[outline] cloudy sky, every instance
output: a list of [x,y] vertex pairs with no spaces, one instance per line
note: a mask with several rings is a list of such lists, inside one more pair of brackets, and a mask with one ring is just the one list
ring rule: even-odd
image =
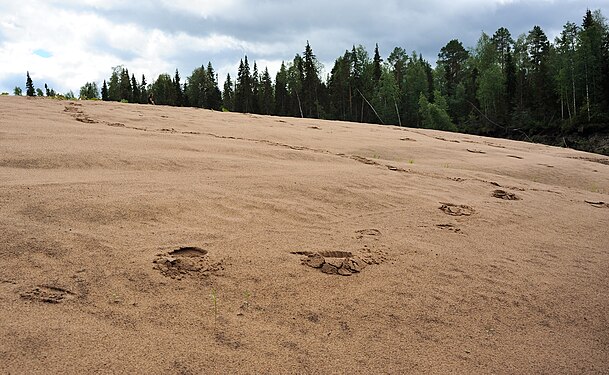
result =
[[605,16],[609,16],[609,0],[348,0],[32,0],[0,0],[0,92],[12,92],[15,86],[25,87],[26,70],[30,73],[36,87],[43,87],[45,83],[59,92],[77,91],[86,82],[100,82],[109,77],[112,67],[122,64],[139,78],[144,74],[149,82],[163,72],[174,74],[176,67],[184,80],[197,67],[211,61],[222,82],[228,72],[234,78],[240,58],[246,54],[251,62],[256,61],[261,71],[267,66],[273,77],[282,60],[291,61],[296,53],[302,53],[307,40],[327,71],[331,70],[334,60],[355,44],[362,44],[371,54],[377,44],[384,58],[398,45],[408,51],[416,50],[434,65],[440,48],[452,39],[459,39],[467,47],[473,46],[483,30],[491,35],[500,27],[507,27],[515,38],[538,24],[552,39],[568,20],[580,24],[586,9],[600,9]]

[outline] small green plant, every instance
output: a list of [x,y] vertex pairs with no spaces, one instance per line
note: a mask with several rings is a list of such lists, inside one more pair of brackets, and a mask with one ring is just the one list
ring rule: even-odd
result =
[[445,168],[449,168],[449,163],[446,163],[442,166]]
[[408,162],[410,164],[414,164],[414,159],[409,159]]
[[111,296],[111,302],[115,304],[119,304],[121,301],[121,299],[119,295],[115,292],[113,292]]
[[245,290],[243,294],[244,299],[242,304],[241,307],[241,308],[245,309],[249,307],[249,301],[251,296],[251,292],[247,290]]
[[592,183],[591,188],[591,192],[597,193],[601,193],[599,186],[595,183]]

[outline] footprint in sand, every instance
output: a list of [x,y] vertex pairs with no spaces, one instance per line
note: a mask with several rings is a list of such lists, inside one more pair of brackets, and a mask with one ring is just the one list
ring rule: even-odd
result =
[[383,263],[387,258],[386,253],[380,249],[383,245],[377,245],[382,233],[377,229],[362,229],[356,231],[356,239],[364,243],[360,251],[355,252],[347,251],[292,251],[291,254],[307,256],[302,261],[303,265],[318,269],[323,273],[336,275],[347,276],[361,272],[366,267],[370,265],[377,265]]
[[377,229],[366,229],[356,230],[357,235],[356,238],[358,239],[362,239],[367,237],[371,237],[376,238],[380,236],[381,236],[381,232]]
[[470,216],[476,211],[472,207],[465,205],[458,205],[451,203],[444,203],[440,202],[441,206],[438,208],[445,213],[452,216]]
[[437,224],[436,227],[443,230],[448,230],[454,232],[454,233],[463,234],[463,233],[460,228],[459,228],[452,224]]
[[308,257],[302,260],[302,264],[318,269],[324,273],[345,276],[349,276],[355,273],[361,272],[368,264],[363,260],[349,252],[345,251],[324,251],[318,252],[296,251],[291,254],[301,255],[305,255]]
[[76,296],[76,294],[66,289],[59,287],[47,285],[41,285],[20,293],[21,298],[28,300],[39,302],[57,304],[63,302]]
[[169,277],[175,279],[181,280],[184,276],[194,276],[196,275],[207,276],[211,273],[224,270],[223,262],[213,262],[209,259],[207,250],[197,247],[182,247],[164,254],[158,254],[156,259],[153,261],[155,269],[159,270],[163,276]]
[[496,198],[507,200],[520,200],[520,199],[516,194],[499,189],[493,191],[492,196]]

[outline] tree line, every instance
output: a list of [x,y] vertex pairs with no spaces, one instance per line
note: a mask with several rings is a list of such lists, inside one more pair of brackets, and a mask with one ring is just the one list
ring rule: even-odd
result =
[[267,68],[260,71],[255,61],[250,65],[247,55],[240,61],[236,77],[227,76],[221,91],[211,62],[195,69],[183,82],[177,69],[173,76],[164,73],[148,84],[144,75],[139,80],[123,66],[114,67],[109,79],[104,81],[100,91],[95,83],[86,83],[80,90],[80,98],[139,103],[147,103],[152,99],[156,104],[197,107],[248,113],[340,120],[428,128],[552,143],[572,141],[569,146],[609,153],[609,141],[592,147],[584,139],[601,134],[609,135],[609,25],[600,10],[594,11],[587,10],[580,25],[568,21],[554,41],[550,41],[541,27],[535,26],[528,32],[515,38],[502,26],[492,36],[483,32],[474,47],[466,48],[455,38],[440,49],[435,67],[414,51],[410,54],[398,46],[383,60],[376,44],[372,57],[363,45],[354,46],[336,59],[327,77],[321,77],[322,67],[308,41],[302,54],[296,54],[292,61],[282,63],[273,80]]

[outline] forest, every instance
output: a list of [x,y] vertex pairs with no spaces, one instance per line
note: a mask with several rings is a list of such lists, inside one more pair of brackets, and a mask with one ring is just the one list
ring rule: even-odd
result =
[[[322,77],[322,67],[308,41],[302,54],[296,54],[292,61],[283,62],[273,80],[267,68],[261,70],[245,56],[241,61],[235,77],[228,74],[221,89],[211,62],[196,68],[183,81],[177,69],[173,75],[163,73],[149,83],[143,75],[139,79],[124,66],[113,67],[109,79],[104,80],[101,88],[94,82],[88,82],[80,89],[80,98],[139,103],[148,103],[151,98],[159,105],[186,106],[247,113],[327,119],[435,129],[545,143],[609,155],[609,25],[600,10],[587,10],[580,24],[567,22],[558,36],[552,42],[540,26],[535,26],[528,32],[514,38],[507,28],[499,28],[492,36],[482,32],[475,46],[466,48],[458,39],[450,40],[439,52],[435,67],[416,52],[409,53],[401,47],[395,47],[388,57],[381,58],[377,44],[372,55],[362,45],[355,45],[337,58],[326,77]],[[26,87],[27,95],[36,96],[35,91],[28,72]],[[47,95],[56,94],[45,85]],[[45,94],[38,88],[38,95]]]

